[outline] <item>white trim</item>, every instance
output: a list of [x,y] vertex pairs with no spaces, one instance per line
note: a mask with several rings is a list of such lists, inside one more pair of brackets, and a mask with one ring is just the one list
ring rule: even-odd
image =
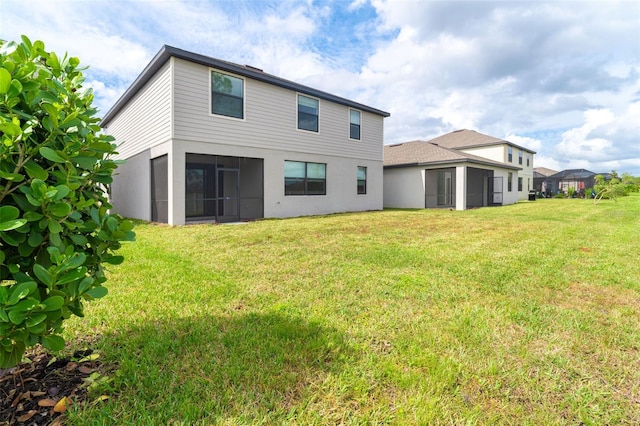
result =
[[[362,141],[363,137],[362,130],[362,121],[363,116],[362,111],[354,108],[349,107],[351,108],[348,108],[348,126],[347,130],[348,134],[348,138],[349,140],[358,141]],[[351,112],[352,110],[358,112],[360,115],[360,124],[359,122],[360,130],[360,138],[358,139],[351,138],[350,125],[351,127]]]
[[[367,166],[363,166],[357,165],[356,168],[356,196],[366,196],[368,193],[368,181],[367,170]],[[358,181],[359,181],[358,177],[358,173],[360,168],[363,168],[365,173],[365,180],[364,178],[365,186],[365,192],[363,193],[359,193],[358,190]]]
[[170,95],[169,104],[170,113],[169,111],[170,119],[170,138],[172,141],[175,137],[175,113],[174,115],[175,107],[175,95],[174,97],[175,89],[175,60],[172,56],[169,67],[170,79],[170,89],[169,87]]
[[[296,101],[295,116],[296,130],[310,134],[320,134],[320,109],[321,99],[316,97],[310,96],[304,93],[296,92],[295,103]],[[298,119],[299,111],[299,99],[300,95],[307,98],[316,100],[318,103],[318,112],[317,116],[318,120],[318,130],[316,131],[308,130],[299,128],[299,117]]]
[[[207,108],[209,116],[218,118],[234,120],[235,121],[246,121],[247,90],[247,80],[245,77],[235,74],[220,70],[215,68],[209,67],[208,80],[208,99],[209,99]],[[243,117],[241,118],[234,117],[220,114],[216,114],[212,112],[212,78],[211,72],[216,72],[220,74],[227,75],[239,79],[243,81]]]

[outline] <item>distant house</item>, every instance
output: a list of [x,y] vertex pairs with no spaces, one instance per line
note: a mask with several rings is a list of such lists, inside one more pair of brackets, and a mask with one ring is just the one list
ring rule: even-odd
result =
[[102,120],[101,127],[116,138],[120,159],[128,160],[118,168],[111,190],[113,208],[125,216],[179,225],[199,221],[229,222],[267,217],[285,217],[349,211],[380,210],[383,206],[382,182],[383,174],[383,121],[390,113],[268,74],[257,68],[232,63],[168,46],[164,46]]
[[557,182],[551,180],[549,177],[559,172],[554,170],[542,167],[536,167],[533,171],[533,188],[536,193],[538,197],[544,197],[557,193]]
[[533,159],[535,152],[510,142],[470,130],[459,130],[428,141],[416,141],[384,146],[384,206],[402,208],[453,208],[460,210],[476,207],[512,204],[528,198],[528,193],[533,187]]
[[585,190],[595,187],[595,176],[602,175],[606,180],[610,178],[610,173],[595,173],[585,169],[568,169],[558,172],[556,172],[547,176],[535,178],[535,190],[547,196],[553,196],[560,193],[567,194],[571,188],[578,194],[584,193]]

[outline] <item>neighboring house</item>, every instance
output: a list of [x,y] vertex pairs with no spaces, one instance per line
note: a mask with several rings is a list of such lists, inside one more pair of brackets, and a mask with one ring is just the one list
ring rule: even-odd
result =
[[383,174],[383,120],[389,113],[274,76],[254,67],[235,64],[168,46],[164,46],[102,120],[101,126],[116,139],[120,159],[127,161],[117,169],[111,189],[113,208],[124,216],[178,225],[199,221],[229,222],[269,217],[287,217],[349,211],[381,210],[383,206],[382,182]]
[[[599,173],[595,173],[585,169],[568,169],[548,175],[541,181],[540,188],[540,192],[545,192],[545,196],[553,196],[560,193],[568,194],[571,187],[577,195],[584,195],[585,191],[594,187],[595,183],[595,178]],[[605,180],[610,179],[610,173],[601,173]]]
[[556,193],[557,189],[557,183],[554,189],[554,182],[548,178],[558,172],[554,170],[542,167],[535,167],[533,174],[533,188],[536,192],[538,197],[547,197],[551,195]]
[[384,206],[402,208],[453,208],[460,210],[476,207],[512,204],[520,200],[527,200],[529,191],[533,188],[533,157],[535,152],[506,141],[470,130],[459,130],[428,141],[416,141],[384,146]]

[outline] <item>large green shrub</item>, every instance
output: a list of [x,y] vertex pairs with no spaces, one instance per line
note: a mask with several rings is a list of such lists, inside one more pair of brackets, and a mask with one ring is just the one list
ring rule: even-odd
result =
[[100,133],[92,92],[81,85],[84,79],[76,57],[58,57],[55,53],[46,51],[43,43],[23,37],[21,43],[0,41],[0,369],[18,364],[26,348],[39,343],[52,351],[64,348],[64,341],[61,335],[63,321],[72,315],[83,316],[83,301],[106,296],[104,264],[120,264],[124,258],[115,254],[122,241],[134,240],[131,222],[111,213],[106,191],[118,162],[110,158],[115,152],[114,138]]
[[602,175],[596,175],[594,188],[596,192],[596,195],[593,202],[597,204],[600,199],[615,199],[619,197],[628,196],[633,186],[624,184],[619,177],[616,171],[613,169],[608,180]]

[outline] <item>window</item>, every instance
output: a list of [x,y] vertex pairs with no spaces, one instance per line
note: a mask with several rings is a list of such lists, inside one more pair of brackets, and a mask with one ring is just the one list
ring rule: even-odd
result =
[[349,110],[350,120],[350,127],[349,134],[350,139],[359,140],[361,139],[361,112],[356,110],[351,109]]
[[524,178],[520,177],[518,179],[518,190],[520,193],[523,189],[523,179]]
[[292,161],[285,161],[284,172],[285,195],[326,195],[326,164],[318,163],[312,163]]
[[512,147],[510,146],[508,146],[508,162],[512,162],[513,161],[512,157],[513,155],[512,151]]
[[519,150],[519,164],[522,165],[523,163],[523,154],[522,150]]
[[357,171],[357,194],[366,194],[367,188],[366,190],[367,176],[367,169],[366,167],[358,166]]
[[526,158],[526,166],[529,167],[530,165],[530,155],[531,154],[527,153]]
[[235,77],[215,71],[211,71],[211,112],[213,114],[242,119],[244,118],[244,80],[240,78]]
[[302,95],[298,95],[298,129],[318,132],[319,100]]
[[511,192],[512,190],[512,172],[508,172],[508,181],[507,188],[508,192]]

